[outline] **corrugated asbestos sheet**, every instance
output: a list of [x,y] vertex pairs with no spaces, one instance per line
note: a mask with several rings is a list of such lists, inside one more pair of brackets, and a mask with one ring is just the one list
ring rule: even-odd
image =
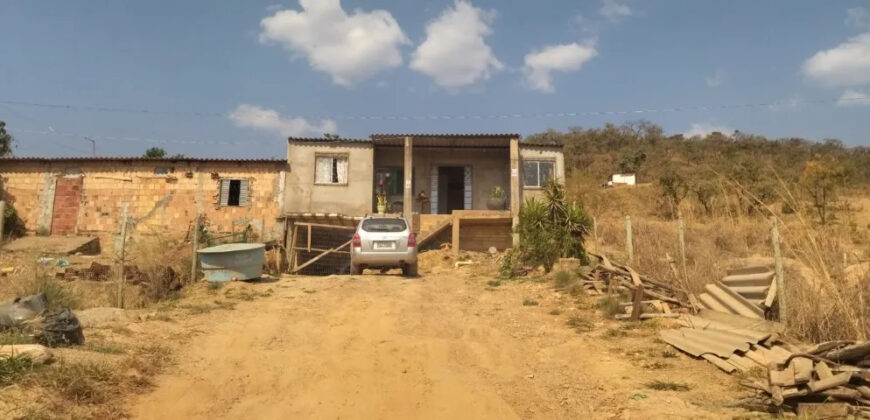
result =
[[745,352],[750,350],[750,344],[756,344],[768,338],[771,334],[739,329],[734,329],[722,324],[692,316],[688,316],[682,319],[689,327],[673,330],[663,330],[660,337],[666,342],[695,357],[700,357],[705,354],[712,354],[722,358],[728,358],[736,352]]
[[774,272],[765,266],[754,266],[731,271],[720,281],[715,281],[705,286],[705,292],[697,296],[701,307],[716,311],[734,314],[756,319],[764,319],[765,302],[773,282]]

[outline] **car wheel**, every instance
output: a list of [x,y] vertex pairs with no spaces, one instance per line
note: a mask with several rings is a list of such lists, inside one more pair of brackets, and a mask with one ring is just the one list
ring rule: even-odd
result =
[[409,264],[404,267],[403,268],[403,274],[406,276],[410,277],[414,277],[418,276],[418,266],[415,262],[415,264]]
[[359,265],[351,264],[350,267],[350,274],[353,275],[359,275],[363,272],[362,271]]

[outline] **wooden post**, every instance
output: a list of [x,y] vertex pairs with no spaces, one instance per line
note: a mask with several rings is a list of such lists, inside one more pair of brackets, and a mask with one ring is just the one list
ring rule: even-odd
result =
[[2,244],[4,236],[4,228],[5,216],[6,202],[1,200],[0,201],[0,244]]
[[412,218],[413,212],[413,193],[412,189],[413,169],[413,138],[407,135],[404,139],[404,184],[403,207],[403,215],[409,225],[409,230],[413,231],[413,222]]
[[121,232],[120,245],[120,261],[117,295],[117,304],[118,308],[123,308],[123,292],[125,280],[126,245],[126,241],[128,220],[128,203],[123,203]]
[[510,143],[509,157],[510,163],[510,208],[512,220],[512,246],[515,248],[519,246],[520,239],[517,230],[519,222],[519,214],[522,201],[521,193],[520,176],[519,138],[511,138]]
[[685,232],[684,223],[681,211],[678,211],[678,237],[682,271],[683,273],[684,280],[688,285],[687,264],[686,252],[685,243]]
[[628,258],[628,264],[634,264],[633,247],[632,229],[630,216],[625,216],[626,232],[626,250]]
[[312,227],[309,223],[309,225],[307,225],[307,251],[309,252],[311,251],[312,239]]
[[197,279],[198,259],[199,236],[201,228],[202,199],[203,201],[202,192],[202,173],[197,169],[197,193],[195,198],[196,204],[196,215],[194,223],[194,230],[192,240],[192,248],[190,282],[195,283]]
[[452,217],[453,218],[452,229],[452,244],[453,252],[454,256],[458,257],[460,250],[460,217],[454,213]]
[[780,247],[780,239],[778,225],[778,219],[774,216],[770,216],[771,226],[771,235],[774,255],[775,273],[778,298],[779,318],[783,324],[787,324],[787,312],[786,291],[785,287],[781,254]]
[[296,268],[298,265],[298,251],[296,247],[296,243],[298,239],[298,235],[299,225],[294,223],[293,231],[291,241],[290,247],[291,253],[291,261],[290,266],[291,270]]

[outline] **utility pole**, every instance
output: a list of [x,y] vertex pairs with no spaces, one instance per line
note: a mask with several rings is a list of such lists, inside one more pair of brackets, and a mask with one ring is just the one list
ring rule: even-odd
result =
[[92,146],[92,156],[96,157],[95,142],[95,140],[87,136],[86,136],[83,138],[87,141],[91,142]]

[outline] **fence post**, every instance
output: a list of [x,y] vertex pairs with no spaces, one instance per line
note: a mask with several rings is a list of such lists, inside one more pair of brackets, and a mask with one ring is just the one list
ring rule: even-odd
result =
[[778,219],[774,216],[770,216],[771,226],[771,236],[774,254],[774,258],[776,282],[779,313],[779,319],[783,324],[787,324],[787,311],[786,292],[784,280],[782,261],[780,246],[780,238],[778,226]]
[[678,211],[678,236],[680,252],[682,273],[683,272],[684,281],[688,284],[687,265],[686,251],[685,246],[685,230],[684,223],[681,211]]
[[197,190],[195,199],[196,203],[196,215],[194,223],[194,227],[192,241],[191,272],[190,282],[195,283],[197,276],[198,257],[197,252],[199,245],[199,239],[201,228],[201,219],[203,196],[202,173],[198,167],[197,172],[197,180],[196,182]]
[[123,308],[123,292],[125,280],[126,245],[126,241],[128,220],[128,203],[123,203],[120,245],[120,262],[118,284],[118,291],[117,304],[118,308]]
[[4,236],[5,215],[6,203],[5,201],[0,200],[0,244],[2,244]]
[[633,248],[632,229],[630,216],[625,216],[626,226],[626,251],[628,255],[628,260],[629,264],[634,264]]

